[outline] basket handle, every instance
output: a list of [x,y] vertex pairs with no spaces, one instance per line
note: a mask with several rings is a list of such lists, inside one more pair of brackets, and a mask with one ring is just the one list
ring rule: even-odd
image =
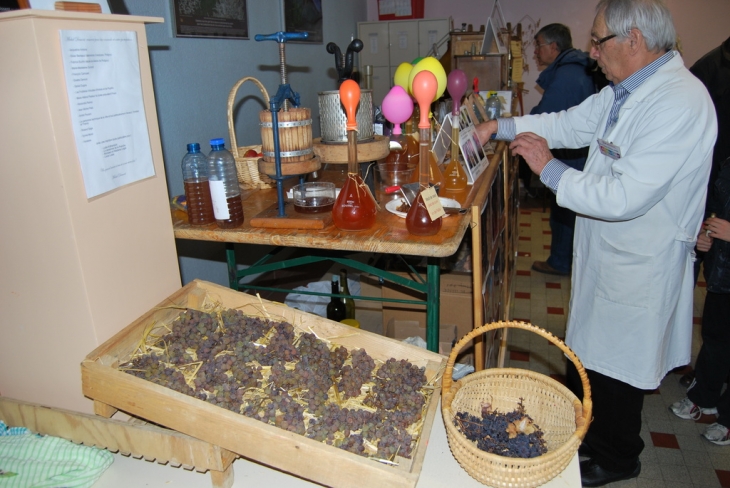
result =
[[269,100],[269,96],[267,91],[260,81],[253,77],[244,77],[236,82],[229,93],[227,105],[227,117],[231,147],[231,151],[235,158],[239,158],[238,149],[238,145],[236,139],[233,118],[233,107],[238,89],[241,85],[247,81],[251,81],[258,86],[263,96],[265,102],[268,106]]
[[529,323],[512,321],[507,322],[499,321],[486,324],[469,332],[455,344],[450,354],[442,380],[442,397],[450,391],[453,380],[453,369],[456,358],[461,350],[469,344],[471,340],[480,335],[490,331],[502,328],[514,328],[529,331],[539,335],[547,339],[553,344],[560,348],[573,363],[578,371],[583,387],[583,398],[582,407],[578,405],[574,406],[576,410],[581,409],[577,416],[585,419],[585,424],[577,426],[581,440],[587,430],[592,414],[592,403],[590,386],[586,371],[577,355],[560,339],[548,331]]

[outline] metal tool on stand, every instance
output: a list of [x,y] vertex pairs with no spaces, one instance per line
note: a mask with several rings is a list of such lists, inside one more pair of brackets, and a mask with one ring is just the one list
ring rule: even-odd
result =
[[[289,102],[295,107],[300,107],[299,94],[293,91],[288,83],[286,67],[285,42],[292,40],[306,40],[309,33],[299,33],[277,32],[278,33],[267,35],[256,34],[255,41],[265,41],[269,40],[276,41],[279,45],[280,68],[281,82],[276,94],[269,101],[272,118],[272,127],[275,156],[275,174],[269,176],[276,181],[278,205],[277,217],[286,217],[284,201],[283,180],[295,175],[283,175],[281,164],[281,150],[280,146],[278,112],[283,109],[286,113],[290,107]],[[304,176],[300,173],[300,183],[304,182]]]

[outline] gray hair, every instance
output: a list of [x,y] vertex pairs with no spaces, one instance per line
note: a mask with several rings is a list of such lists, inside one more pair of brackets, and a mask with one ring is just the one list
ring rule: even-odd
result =
[[600,0],[596,8],[597,14],[603,14],[608,31],[622,38],[627,38],[631,30],[635,28],[642,32],[648,49],[653,52],[672,50],[676,41],[676,33],[670,12],[662,0]]
[[555,42],[559,52],[562,52],[573,47],[570,29],[565,25],[557,23],[549,24],[540,29],[534,37],[537,41],[538,36],[542,36],[544,43],[549,44]]

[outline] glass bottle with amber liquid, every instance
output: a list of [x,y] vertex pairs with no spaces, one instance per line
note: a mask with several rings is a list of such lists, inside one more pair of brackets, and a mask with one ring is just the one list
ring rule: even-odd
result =
[[347,178],[336,200],[332,210],[333,223],[339,230],[356,231],[369,229],[375,225],[378,208],[372,194],[359,173],[359,167],[357,155],[357,128],[356,111],[360,98],[360,87],[352,80],[345,80],[339,88],[340,100],[345,109],[347,120],[346,126],[348,145],[348,173]]
[[428,236],[437,234],[443,225],[441,217],[432,220],[422,193],[429,188],[430,170],[432,166],[430,153],[431,133],[431,126],[429,120],[429,107],[437,91],[437,82],[435,76],[430,72],[424,70],[415,76],[412,90],[420,107],[419,134],[419,191],[406,216],[406,228],[411,235]]
[[465,93],[467,85],[467,78],[465,72],[458,69],[454,69],[449,74],[447,80],[447,87],[452,97],[453,105],[451,116],[452,133],[451,136],[451,154],[450,161],[444,172],[444,177],[445,181],[444,188],[447,191],[459,192],[465,189],[468,183],[466,174],[459,160],[459,142],[460,104],[461,98]]
[[238,227],[243,224],[244,220],[240,188],[238,182],[234,157],[225,147],[225,142],[223,138],[210,139],[211,151],[208,156],[209,184],[214,213],[218,227],[225,229]]
[[215,218],[211,198],[208,174],[207,156],[201,152],[199,143],[189,143],[187,147],[188,152],[184,157],[182,161],[182,169],[185,193],[187,205],[188,220],[191,225],[205,225],[215,223]]

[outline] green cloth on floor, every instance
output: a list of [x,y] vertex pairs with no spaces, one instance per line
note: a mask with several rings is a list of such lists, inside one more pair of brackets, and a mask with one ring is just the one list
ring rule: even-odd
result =
[[0,473],[0,488],[59,488],[63,487],[74,488],[91,487],[113,462],[113,455],[105,450],[75,444],[65,439],[49,436],[42,436],[31,433],[28,429],[16,427],[8,428],[4,422],[0,420]]

